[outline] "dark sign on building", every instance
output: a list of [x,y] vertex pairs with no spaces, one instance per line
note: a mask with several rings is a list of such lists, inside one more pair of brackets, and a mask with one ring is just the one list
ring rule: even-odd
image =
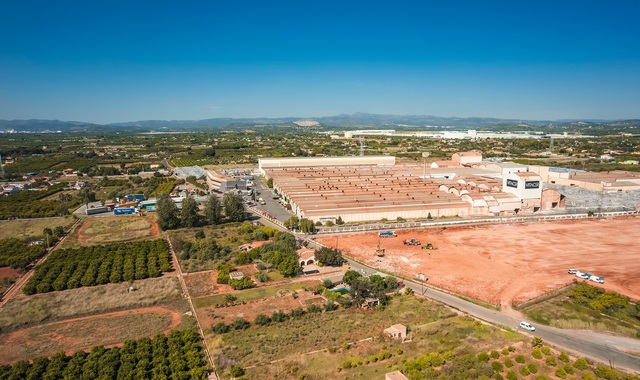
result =
[[506,182],[506,186],[516,188],[518,187],[518,181],[516,180],[507,179]]
[[538,189],[540,186],[540,182],[538,181],[526,181],[525,184],[525,189]]

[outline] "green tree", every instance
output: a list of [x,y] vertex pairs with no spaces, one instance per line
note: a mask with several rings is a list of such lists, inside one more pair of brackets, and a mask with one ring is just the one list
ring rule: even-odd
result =
[[327,247],[323,247],[315,251],[315,257],[317,261],[325,265],[334,266],[342,265],[344,260],[341,251]]
[[266,182],[267,187],[271,189],[273,188],[273,179],[271,178],[269,178]]
[[290,218],[286,220],[283,224],[287,229],[292,230],[298,229],[299,227],[300,220],[299,219],[297,216],[291,216]]
[[180,221],[178,217],[178,209],[174,201],[169,197],[165,195],[158,195],[158,198],[156,207],[159,227],[163,230],[175,229],[180,227]]
[[205,207],[205,216],[209,224],[214,225],[219,225],[222,221],[222,205],[218,196],[214,194],[209,196],[208,201]]
[[300,221],[300,228],[301,232],[309,234],[313,234],[316,231],[314,222],[310,219],[302,218]]
[[182,208],[180,212],[180,219],[182,227],[194,228],[200,226],[200,217],[198,213],[198,206],[196,202],[192,197],[188,196],[183,200],[182,204]]
[[343,278],[343,282],[347,283],[347,284],[351,285],[354,280],[363,276],[360,272],[353,270],[347,270],[344,275]]
[[229,192],[224,194],[223,198],[222,203],[224,207],[225,213],[229,220],[233,222],[241,222],[247,219],[246,214],[242,197],[238,194]]

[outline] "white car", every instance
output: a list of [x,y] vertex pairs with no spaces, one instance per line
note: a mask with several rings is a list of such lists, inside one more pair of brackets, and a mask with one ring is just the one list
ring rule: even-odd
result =
[[530,323],[523,321],[521,323],[520,321],[519,327],[520,327],[527,330],[531,331],[535,331],[535,327],[530,324]]
[[575,274],[579,272],[577,269],[569,269],[568,272],[568,274]]

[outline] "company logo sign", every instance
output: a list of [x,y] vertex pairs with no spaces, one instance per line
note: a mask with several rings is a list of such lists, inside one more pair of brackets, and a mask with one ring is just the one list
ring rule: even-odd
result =
[[507,179],[506,182],[506,186],[509,187],[517,188],[518,186],[518,181],[516,180]]
[[525,188],[528,189],[538,189],[540,186],[540,182],[538,181],[526,181],[525,184]]

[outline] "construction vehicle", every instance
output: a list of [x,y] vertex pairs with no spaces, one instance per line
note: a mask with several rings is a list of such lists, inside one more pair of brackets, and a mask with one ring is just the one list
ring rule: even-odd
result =
[[379,239],[378,245],[375,252],[376,256],[381,257],[383,257],[385,254],[385,249],[381,247],[381,244]]
[[408,245],[412,245],[416,246],[421,245],[421,242],[418,240],[414,238],[410,238],[412,239],[407,239],[403,241],[403,244]]
[[434,246],[431,242],[427,242],[426,244],[422,246],[422,249],[432,250],[436,250],[438,248]]

